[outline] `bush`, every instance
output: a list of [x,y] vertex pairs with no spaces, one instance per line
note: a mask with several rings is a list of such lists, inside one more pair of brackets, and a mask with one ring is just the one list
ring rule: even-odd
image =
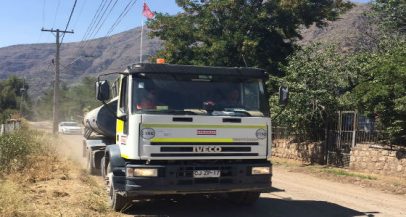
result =
[[27,130],[20,130],[13,133],[0,136],[0,172],[8,173],[13,170],[20,170],[24,168],[29,162],[29,156],[37,153],[41,153],[45,147],[41,143],[39,139],[41,135],[40,133]]

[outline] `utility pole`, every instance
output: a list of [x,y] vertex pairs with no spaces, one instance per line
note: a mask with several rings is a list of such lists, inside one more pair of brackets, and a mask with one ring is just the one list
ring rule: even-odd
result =
[[60,63],[60,33],[66,34],[69,33],[74,34],[73,30],[71,31],[66,31],[58,29],[54,30],[55,29],[46,29],[42,28],[41,31],[56,33],[56,47],[55,68],[54,91],[53,102],[53,133],[56,134],[58,130],[59,114],[59,83]]

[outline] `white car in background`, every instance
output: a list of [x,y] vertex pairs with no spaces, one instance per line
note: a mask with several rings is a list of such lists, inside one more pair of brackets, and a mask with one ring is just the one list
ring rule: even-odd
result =
[[58,126],[58,132],[64,134],[82,134],[82,129],[78,122],[60,122]]

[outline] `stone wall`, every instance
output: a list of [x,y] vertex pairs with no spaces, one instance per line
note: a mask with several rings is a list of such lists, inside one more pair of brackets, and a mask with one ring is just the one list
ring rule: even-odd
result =
[[324,150],[323,152],[324,143],[320,142],[307,142],[297,143],[292,140],[284,139],[274,139],[273,142],[272,152],[272,156],[301,161],[312,163],[324,163]]
[[378,174],[395,176],[406,177],[406,149],[399,149],[395,150],[381,147],[382,146],[367,144],[357,144],[357,146],[351,150],[350,161],[350,169],[371,173]]

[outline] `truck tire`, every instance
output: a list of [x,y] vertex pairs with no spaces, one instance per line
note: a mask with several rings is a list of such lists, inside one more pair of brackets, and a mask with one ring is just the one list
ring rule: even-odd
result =
[[105,161],[105,157],[102,157],[101,162],[101,166],[100,171],[101,171],[100,175],[102,176],[103,180],[106,180],[106,172]]
[[86,168],[89,174],[94,175],[98,175],[98,169],[94,168],[93,165],[93,160],[94,162],[93,156],[91,151],[88,151],[87,160]]
[[243,205],[247,206],[252,205],[258,200],[260,196],[260,192],[232,192],[227,194],[229,201],[237,205]]
[[110,162],[107,167],[107,185],[109,200],[109,204],[113,210],[117,211],[121,211],[127,206],[129,201],[128,202],[127,198],[119,194],[118,194],[116,189],[114,189],[114,186],[112,182],[114,174],[113,173],[110,164]]

